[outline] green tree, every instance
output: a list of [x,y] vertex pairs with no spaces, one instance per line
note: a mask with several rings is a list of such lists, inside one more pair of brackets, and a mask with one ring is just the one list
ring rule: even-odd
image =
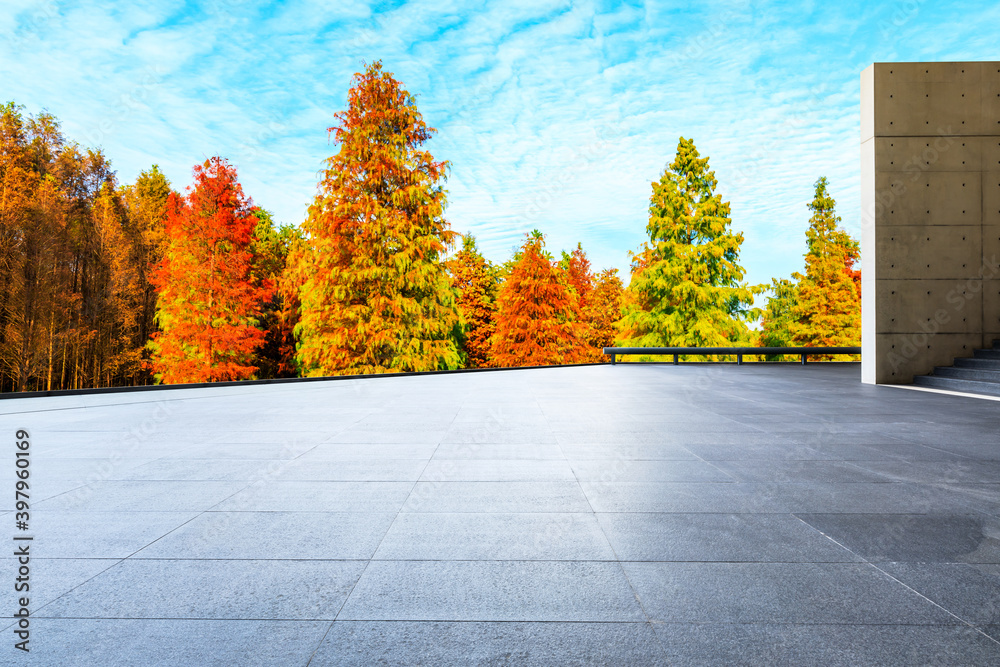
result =
[[745,272],[739,262],[739,252],[744,235],[731,232],[730,205],[714,192],[718,182],[708,165],[708,158],[701,158],[692,140],[680,137],[675,159],[665,170],[659,181],[652,184],[647,230],[649,239],[634,257],[629,296],[623,300],[622,345],[639,347],[660,346],[724,346],[748,340],[747,320],[758,315],[752,308],[753,295],[762,291],[762,287],[750,287],[742,282]]
[[842,219],[835,212],[835,201],[828,191],[828,182],[825,176],[816,181],[814,199],[808,206],[812,213],[806,235],[809,249],[805,257],[806,272],[792,274],[798,281],[796,300],[791,311],[793,321],[788,325],[794,346],[860,346],[861,313],[860,308],[859,272],[853,268],[860,256],[859,243],[838,226]]
[[379,373],[393,371],[425,371],[458,367],[460,360],[457,338],[460,334],[460,322],[450,278],[441,258],[456,236],[442,215],[447,198],[442,186],[447,166],[420,147],[436,132],[424,123],[413,96],[377,61],[355,76],[346,111],[336,114],[337,126],[330,129],[341,149],[329,159],[314,202],[302,227],[308,243],[293,253],[294,274],[301,277],[301,318],[295,330],[301,341],[296,355],[306,375]]
[[[764,347],[786,347],[794,345],[791,339],[790,326],[794,320],[792,310],[797,302],[797,284],[787,279],[780,279],[774,278],[772,282],[767,304],[762,314],[758,345]],[[783,359],[785,355],[769,355],[765,358],[770,361],[775,361]]]

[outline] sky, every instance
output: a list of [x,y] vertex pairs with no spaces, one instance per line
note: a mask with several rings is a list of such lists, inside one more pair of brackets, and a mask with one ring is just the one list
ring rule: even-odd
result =
[[246,193],[283,223],[299,224],[315,194],[319,169],[337,149],[327,135],[335,113],[345,108],[353,74],[377,58],[416,97],[418,109],[437,133],[425,146],[437,159],[450,161],[446,217],[455,231],[474,234],[487,258],[504,262],[530,229],[542,230],[553,253],[582,244],[596,269],[617,267],[628,283],[629,254],[645,240],[651,185],[673,159],[680,136],[691,138],[716,174],[719,192],[732,206],[732,228],[745,234],[740,258],[752,285],[801,270],[814,181],[826,175],[846,231],[860,236],[859,75],[872,62],[1000,60],[1000,3],[905,0],[893,2],[568,2],[553,0],[362,2],[319,0],[265,3],[239,0],[94,2],[4,0],[0,9],[0,102],[14,101],[33,114],[45,109],[58,118],[68,139],[105,151],[123,184],[157,163],[178,191],[192,183],[191,166],[219,154],[235,164]]

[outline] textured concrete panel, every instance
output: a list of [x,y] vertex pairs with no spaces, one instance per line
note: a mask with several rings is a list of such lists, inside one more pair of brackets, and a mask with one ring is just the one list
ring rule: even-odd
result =
[[995,227],[1000,227],[1000,170],[984,172],[982,181],[983,183],[983,207],[984,213],[983,222],[984,226]]
[[896,82],[891,74],[885,81],[881,100],[876,99],[876,134],[887,136],[900,135],[904,136],[945,134],[950,135],[972,135],[981,134],[983,130],[981,87],[979,81],[961,82]]
[[979,137],[938,136],[934,137],[880,137],[874,139],[875,145],[876,160],[881,170],[891,172],[903,172],[910,174],[931,171],[980,172],[984,167],[984,152],[987,143]]
[[883,264],[879,279],[904,279],[916,275],[922,275],[928,279],[941,279],[962,278],[968,275],[968,268],[977,266],[981,259],[979,250],[981,226],[894,226],[879,228],[876,233],[877,239],[876,251],[879,255],[892,257],[887,267]]
[[993,336],[983,329],[1000,329],[994,322],[1000,305],[992,291],[982,288],[982,277],[992,275],[993,257],[1000,249],[1000,205],[1000,63],[957,62],[953,63],[876,63],[861,75],[862,335],[862,381],[869,383],[909,383],[915,375],[928,374],[936,365],[951,365],[954,357],[971,356],[973,349],[989,344]]
[[931,336],[918,332],[913,333],[898,333],[876,334],[876,343],[880,352],[876,370],[877,375],[885,383],[906,383],[912,381],[912,376],[923,372],[925,367],[944,366],[951,365],[955,357],[971,356],[973,351],[982,346],[982,335],[978,332],[974,334],[938,334]]
[[983,194],[979,174],[956,172],[890,172],[880,171],[875,176],[876,190],[880,193],[884,216],[878,219],[877,226],[906,225],[961,225],[980,224]]
[[877,303],[877,315],[880,321],[877,333],[976,333],[982,331],[981,308],[981,297],[974,284],[971,288],[967,282],[952,280],[878,280],[878,285],[883,297]]

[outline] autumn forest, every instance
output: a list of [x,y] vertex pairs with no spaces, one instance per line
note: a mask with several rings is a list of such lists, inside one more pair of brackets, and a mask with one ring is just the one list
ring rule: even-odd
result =
[[84,148],[63,135],[58,120],[46,112],[31,116],[13,102],[0,106],[0,391],[34,391],[151,384],[601,362],[603,346],[858,345],[860,340],[859,244],[842,229],[825,177],[816,181],[803,251],[805,271],[766,285],[747,285],[739,258],[743,234],[733,230],[729,204],[716,194],[717,180],[692,140],[681,137],[674,156],[651,189],[646,242],[633,252],[627,286],[615,269],[595,270],[581,245],[561,252],[548,248],[543,231],[531,231],[508,260],[497,265],[483,256],[472,234],[458,234],[445,217],[447,162],[436,161],[425,145],[436,131],[424,123],[413,96],[377,61],[354,76],[346,110],[335,114],[330,133],[338,151],[327,159],[305,221],[281,226],[242,189],[235,166],[219,156],[193,167],[191,184],[179,191],[154,164],[132,183],[120,183],[108,157],[99,148]]

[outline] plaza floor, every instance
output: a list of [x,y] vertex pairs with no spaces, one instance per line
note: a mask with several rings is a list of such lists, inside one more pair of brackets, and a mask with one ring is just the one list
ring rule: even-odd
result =
[[[0,420],[9,444],[17,428],[30,430],[30,530],[15,530],[14,449],[5,447],[0,539],[30,535],[30,654],[16,650],[11,616],[4,625],[0,664],[50,665],[729,664],[1000,664],[1000,402],[861,384],[859,365],[621,365],[576,367],[26,399],[0,400]],[[0,581],[0,606],[13,613],[17,563],[8,546]]]

